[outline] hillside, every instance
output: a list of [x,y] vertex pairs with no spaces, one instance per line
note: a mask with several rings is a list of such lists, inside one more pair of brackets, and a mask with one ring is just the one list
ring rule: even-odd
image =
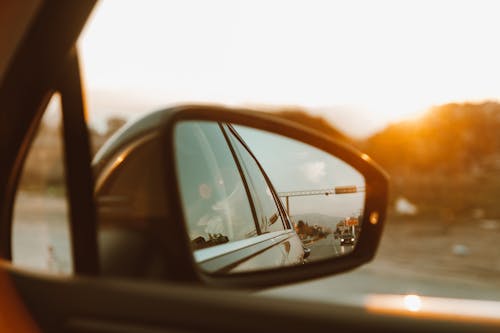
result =
[[500,217],[500,209],[496,199],[500,187],[500,103],[482,103],[480,104],[449,104],[431,109],[421,118],[392,125],[361,143],[361,148],[386,169],[391,176],[392,202],[399,197],[404,197],[417,204],[421,215],[437,216],[446,223],[478,217],[495,218]]
[[335,138],[352,144],[368,154],[388,172],[391,178],[391,198],[390,213],[393,219],[398,217],[392,209],[396,200],[402,196],[417,205],[420,217],[425,216],[438,217],[446,223],[477,217],[492,218],[500,218],[500,207],[496,199],[500,189],[500,104],[489,102],[477,104],[449,104],[433,108],[418,119],[392,124],[382,131],[362,141],[355,141],[347,137],[322,118],[311,116],[304,112],[280,112],[280,116],[324,132]]
[[[420,118],[390,125],[382,131],[362,141],[355,141],[337,129],[326,119],[308,114],[306,110],[298,108],[287,108],[273,111],[268,114],[294,121],[342,141],[352,144],[367,153],[391,175],[391,208],[399,197],[403,197],[417,205],[420,216],[438,216],[446,222],[478,216],[486,218],[500,218],[500,207],[496,199],[500,186],[500,104],[489,102],[477,104],[449,104],[433,108]],[[59,138],[59,129],[42,123],[37,138],[33,144],[32,154],[28,157],[21,187],[27,189],[54,187],[55,191],[62,185],[62,149]],[[108,131],[102,135],[91,129],[94,150],[98,148],[124,121],[118,118],[113,118],[108,120]]]
[[354,141],[348,136],[332,125],[329,121],[324,118],[320,116],[315,116],[308,113],[306,109],[303,109],[298,107],[292,108],[288,107],[277,110],[273,112],[268,112],[268,114],[274,116],[296,122],[302,125],[310,128],[318,132],[320,132],[330,136],[330,137],[349,143],[354,143]]
[[494,103],[484,103],[480,104],[449,104],[434,108],[429,111],[420,119],[393,124],[363,142],[362,148],[371,155],[381,164],[392,172],[401,173],[415,172],[427,174],[436,174],[457,175],[465,173],[475,175],[498,164],[500,160],[500,104]]
[[345,220],[345,217],[339,217],[326,215],[322,214],[314,213],[312,214],[299,214],[291,216],[292,222],[296,223],[301,220],[311,226],[318,225],[325,229],[335,229],[336,225],[341,221]]

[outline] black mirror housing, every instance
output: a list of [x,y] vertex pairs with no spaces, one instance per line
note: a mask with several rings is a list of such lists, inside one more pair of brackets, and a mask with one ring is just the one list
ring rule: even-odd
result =
[[[197,281],[211,286],[249,288],[259,288],[290,283],[334,274],[350,270],[370,261],[375,255],[382,233],[388,198],[388,177],[384,171],[366,155],[345,144],[291,122],[251,110],[211,106],[195,106],[176,107],[159,112],[162,117],[155,117],[160,123],[160,141],[165,143],[163,159],[166,171],[165,187],[168,194],[167,203],[171,215],[169,221],[175,221],[164,230],[169,233],[168,250],[176,255],[169,256],[172,260],[171,270],[175,270],[169,278],[184,281]],[[230,274],[205,273],[198,268],[191,250],[191,244],[186,227],[176,170],[174,144],[174,128],[179,122],[188,120],[211,121],[241,125],[281,135],[313,146],[344,161],[364,176],[366,181],[366,197],[363,218],[363,231],[354,250],[347,255],[308,264],[254,272],[246,272]]]

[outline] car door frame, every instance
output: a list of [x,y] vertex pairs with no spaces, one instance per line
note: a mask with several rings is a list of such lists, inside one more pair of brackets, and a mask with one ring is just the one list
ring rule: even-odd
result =
[[248,168],[237,152],[238,148],[234,146],[233,142],[229,136],[233,135],[235,140],[242,144],[244,149],[248,152],[256,163],[258,170],[272,191],[275,191],[260,164],[244,142],[233,129],[231,133],[228,124],[217,122],[217,131],[222,137],[227,148],[228,154],[230,154],[246,192],[246,200],[252,213],[253,227],[257,234],[254,236],[244,239],[221,244],[216,247],[210,247],[198,250],[192,254],[195,258],[195,270],[201,270],[219,274],[226,274],[233,270],[237,269],[242,264],[247,264],[256,258],[260,260],[269,254],[269,250],[283,245],[284,242],[295,234],[295,231],[291,228],[289,224],[285,225],[286,221],[283,217],[278,202],[277,204],[274,194],[272,199],[276,207],[277,212],[282,220],[282,230],[276,232],[271,235],[264,235],[267,233],[262,231],[257,218],[257,198],[252,194],[255,190],[249,176],[244,169]]
[[[272,194],[275,203],[278,209],[278,211],[283,221],[285,230],[288,229],[293,229],[293,227],[289,217],[284,209],[283,205],[281,201],[278,196],[273,184],[257,158],[255,156],[250,148],[236,130],[231,124],[226,124],[227,128],[223,129],[230,131],[235,137],[244,147],[249,154],[250,154],[252,158],[256,163],[258,167],[260,172],[263,176]],[[228,139],[230,145],[233,145]],[[238,155],[235,157],[239,159]],[[243,161],[240,162],[243,163]]]
[[90,167],[90,148],[87,129],[84,119],[85,115],[78,59],[74,43],[95,4],[92,0],[75,2],[47,1],[42,4],[15,53],[1,83],[0,90],[0,107],[6,111],[2,113],[2,124],[9,124],[2,127],[1,139],[3,156],[0,162],[0,200],[3,204],[0,208],[0,258],[10,261],[12,257],[11,242],[13,205],[24,161],[48,101],[54,92],[60,92],[62,102],[64,130],[64,145],[68,199],[70,203],[70,224],[73,252],[73,262],[75,273],[94,275],[98,272],[95,236],[95,208],[91,194],[93,185]]
[[[215,332],[253,332],[264,329],[271,331],[282,330],[286,325],[287,333],[336,329],[354,332],[393,331],[430,331],[455,332],[498,331],[498,327],[479,321],[456,321],[425,317],[376,314],[357,308],[298,301],[290,302],[285,300],[251,297],[242,292],[214,290],[164,283],[160,285],[86,277],[75,277],[63,278],[19,270],[9,263],[12,208],[21,166],[33,134],[41,115],[41,109],[54,80],[54,74],[61,71],[61,62],[66,59],[96,1],[59,1],[47,0],[41,4],[40,13],[17,51],[12,64],[0,87],[0,141],[2,156],[0,162],[0,286],[14,292],[6,298],[7,293],[2,293],[2,306],[9,306],[19,302],[27,307],[30,315],[42,330],[57,332],[61,331],[78,332],[157,332],[161,331],[190,332],[196,331]],[[16,309],[9,307],[10,318]],[[44,55],[34,59],[33,54]],[[42,50],[54,46],[49,52]]]

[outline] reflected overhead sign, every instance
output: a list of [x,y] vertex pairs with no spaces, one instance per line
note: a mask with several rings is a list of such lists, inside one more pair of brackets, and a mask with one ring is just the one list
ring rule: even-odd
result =
[[328,189],[308,190],[280,192],[277,194],[281,197],[291,197],[302,196],[325,195],[334,195],[348,194],[365,192],[365,186],[340,186],[332,188]]

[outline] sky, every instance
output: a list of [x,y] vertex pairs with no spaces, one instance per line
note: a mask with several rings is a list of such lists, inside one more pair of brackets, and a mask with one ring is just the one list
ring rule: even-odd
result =
[[[285,192],[330,189],[345,186],[355,186],[359,188],[364,188],[366,184],[363,175],[346,163],[339,159],[316,148],[295,140],[268,132],[237,125],[235,128],[253,153],[267,174],[277,192]],[[345,218],[359,215],[363,211],[365,192],[351,194],[290,197],[290,215],[317,214],[339,218]],[[336,224],[339,220],[333,219],[332,224]]]
[[234,0],[194,1],[158,1],[100,0],[79,41],[79,47],[91,119],[98,125],[103,118],[110,115],[130,116],[185,102],[213,103],[240,106],[298,106],[306,108],[312,113],[324,116],[346,133],[358,137],[366,136],[393,122],[418,116],[433,106],[450,102],[500,100],[500,44],[498,40],[500,3],[496,1],[387,1],[242,1]]

